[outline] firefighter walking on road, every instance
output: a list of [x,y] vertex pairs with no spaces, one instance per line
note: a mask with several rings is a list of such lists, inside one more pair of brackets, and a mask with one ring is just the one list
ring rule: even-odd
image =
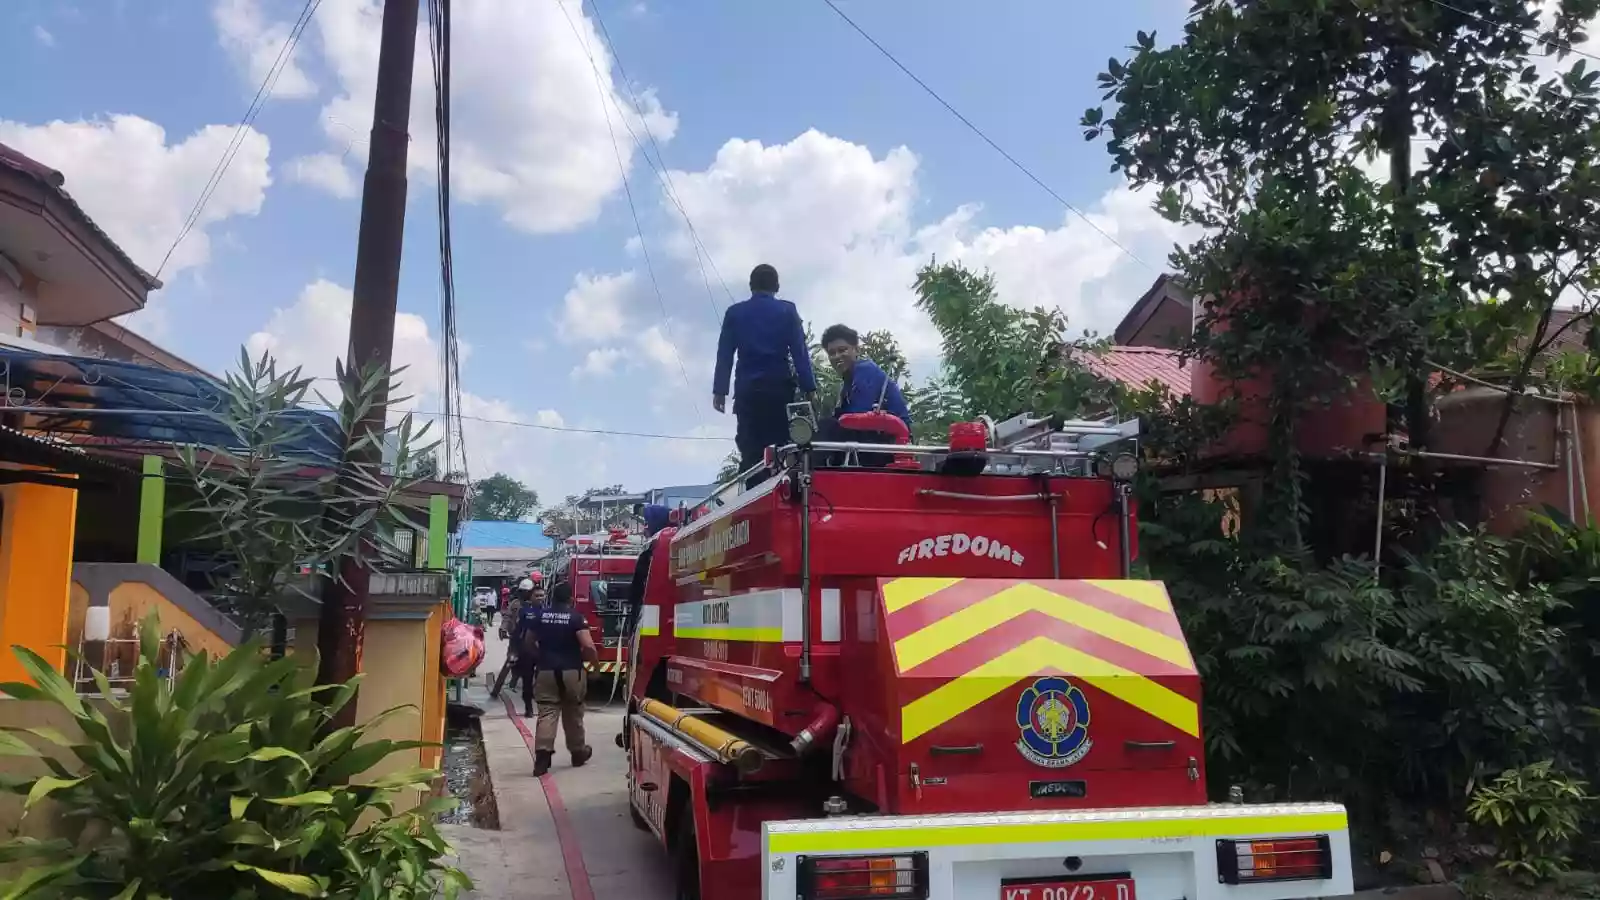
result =
[[574,766],[583,766],[592,755],[592,749],[585,741],[584,718],[587,681],[584,663],[598,662],[598,653],[585,616],[573,606],[570,582],[561,582],[549,592],[549,605],[535,617],[523,616],[535,640],[538,660],[534,684],[534,699],[539,706],[535,734],[535,776],[542,776],[550,770],[558,726],[564,732],[565,742]]

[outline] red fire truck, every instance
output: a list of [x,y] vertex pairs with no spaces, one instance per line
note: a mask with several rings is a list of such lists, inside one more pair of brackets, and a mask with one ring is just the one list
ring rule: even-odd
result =
[[[628,725],[618,740],[629,752],[628,790],[635,824],[655,834],[674,860],[679,897],[709,900],[846,900],[1277,900],[1341,895],[1352,890],[1347,816],[1340,804],[1208,804],[1200,716],[1200,680],[1164,585],[1130,578],[1136,547],[1130,480],[1138,474],[1137,423],[1055,421],[1029,418],[954,425],[948,445],[912,446],[901,426],[897,445],[817,442],[805,409],[791,409],[792,445],[768,453],[763,484],[741,493],[719,492],[700,517],[656,536],[638,623]],[[878,414],[866,414],[868,429],[892,431]]]
[[547,578],[547,590],[562,582],[571,584],[575,606],[585,615],[596,635],[600,661],[590,667],[595,674],[621,678],[627,671],[626,600],[637,559],[644,546],[642,536],[617,528],[604,532],[567,537],[540,565]]

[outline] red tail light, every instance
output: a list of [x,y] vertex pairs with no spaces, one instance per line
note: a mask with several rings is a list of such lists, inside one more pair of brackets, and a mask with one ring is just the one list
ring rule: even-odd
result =
[[1332,877],[1332,856],[1329,836],[1320,836],[1250,840],[1217,840],[1218,881],[1225,884],[1236,885],[1253,883],[1328,879]]
[[798,895],[801,900],[853,900],[857,898],[887,898],[891,900],[925,900],[928,896],[928,855],[921,851],[905,854],[874,856],[829,857],[804,857],[799,860],[798,881]]

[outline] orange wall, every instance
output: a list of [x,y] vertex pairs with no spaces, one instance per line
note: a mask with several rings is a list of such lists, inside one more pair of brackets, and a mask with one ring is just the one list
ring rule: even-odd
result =
[[0,500],[5,506],[0,526],[0,652],[0,681],[28,680],[10,648],[19,643],[42,656],[61,672],[65,667],[77,491],[69,488],[35,484],[0,485]]

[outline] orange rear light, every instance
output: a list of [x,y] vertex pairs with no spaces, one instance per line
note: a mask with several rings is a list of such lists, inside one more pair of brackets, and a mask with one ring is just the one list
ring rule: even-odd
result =
[[1232,885],[1267,882],[1328,879],[1332,877],[1332,854],[1328,835],[1250,840],[1219,840],[1217,844],[1218,882]]
[[804,857],[799,860],[798,895],[801,900],[851,900],[855,898],[887,898],[891,900],[924,900],[928,895],[928,869],[926,852],[880,856],[826,857]]

